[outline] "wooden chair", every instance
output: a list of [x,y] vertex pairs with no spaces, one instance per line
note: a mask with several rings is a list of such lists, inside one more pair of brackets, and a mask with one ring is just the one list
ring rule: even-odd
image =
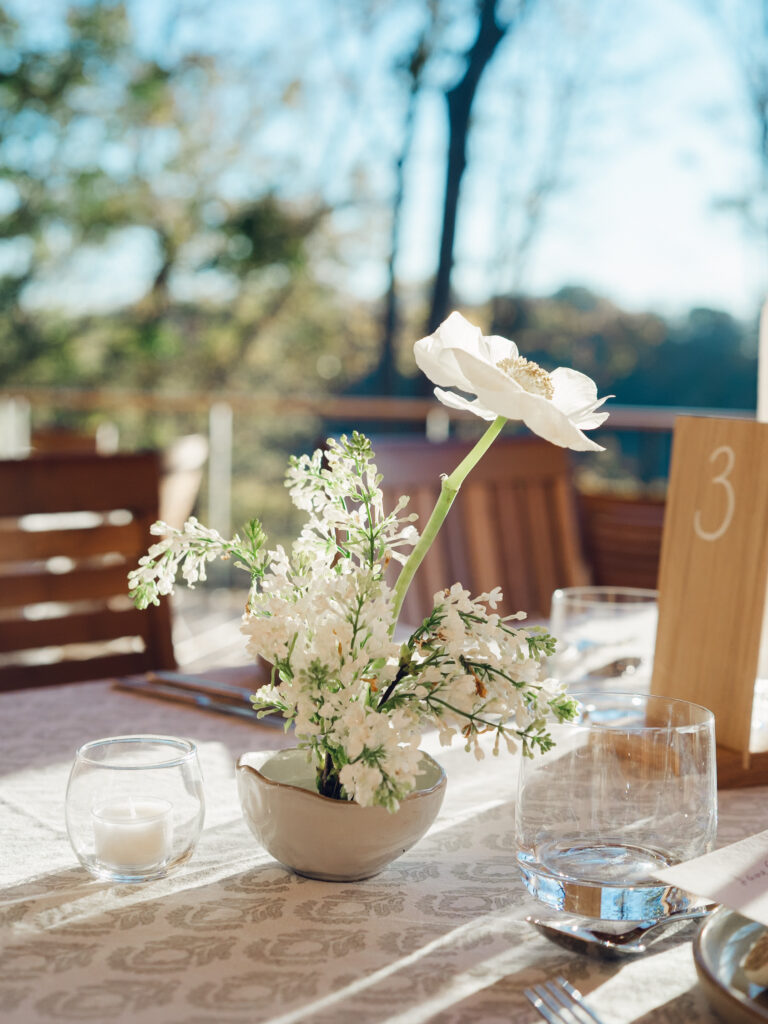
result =
[[97,438],[95,433],[91,434],[64,428],[51,428],[38,428],[33,432],[30,441],[30,457],[36,457],[50,455],[73,454],[95,454],[98,450]]
[[[408,591],[400,620],[415,625],[432,609],[434,593],[459,581],[474,595],[500,585],[504,593],[503,613],[526,611],[530,619],[549,619],[551,593],[558,587],[581,585],[589,582],[581,551],[568,452],[536,438],[504,438],[497,440],[466,479],[438,535]],[[441,474],[450,473],[473,446],[466,442],[452,441],[436,444],[421,439],[373,438],[375,461],[384,478],[385,500],[390,507],[401,493],[410,495],[409,509],[418,513],[417,529],[424,528],[439,493]]]
[[168,602],[141,612],[133,608],[128,592],[126,575],[153,540],[148,531],[158,512],[159,462],[155,453],[106,456],[61,454],[0,462],[0,690],[99,678],[175,667]]
[[665,507],[664,497],[632,497],[602,493],[598,494],[581,494],[578,498],[584,553],[589,565],[593,584],[604,586],[612,585],[656,589],[657,585]]

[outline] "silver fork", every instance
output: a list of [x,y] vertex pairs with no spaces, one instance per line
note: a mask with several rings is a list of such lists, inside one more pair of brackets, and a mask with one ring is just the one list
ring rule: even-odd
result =
[[525,989],[524,994],[543,1018],[551,1024],[602,1024],[601,1020],[585,1003],[580,992],[562,977],[558,977],[541,985],[537,985],[530,989]]

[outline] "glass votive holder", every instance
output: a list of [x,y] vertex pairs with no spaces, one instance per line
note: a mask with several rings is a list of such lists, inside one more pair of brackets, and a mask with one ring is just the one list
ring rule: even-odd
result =
[[560,911],[606,920],[655,920],[703,902],[656,879],[656,872],[711,851],[716,834],[717,802],[714,716],[708,709],[682,700],[644,694],[576,692],[578,711],[575,720],[549,726],[555,745],[549,752],[522,761],[516,810],[517,860],[527,889],[541,901]]
[[195,744],[188,740],[165,736],[131,735],[93,740],[77,749],[66,792],[66,824],[70,842],[81,863],[94,877],[120,883],[143,882],[163,877],[190,857],[199,838],[204,816],[202,777]]
[[658,614],[658,591],[631,587],[609,586],[587,586],[558,589],[553,593],[551,607],[550,630],[557,641],[556,653],[549,661],[548,672],[563,682],[584,689],[628,690],[632,692],[643,692],[649,688],[652,671]]

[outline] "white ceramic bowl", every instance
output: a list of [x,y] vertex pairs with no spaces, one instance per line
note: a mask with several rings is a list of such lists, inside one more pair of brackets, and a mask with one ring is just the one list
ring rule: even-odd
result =
[[373,876],[415,844],[426,832],[438,814],[444,796],[446,777],[442,766],[422,751],[422,774],[417,778],[418,788],[409,793],[394,814],[381,807],[363,807],[353,802],[336,800],[318,794],[315,789],[315,772],[304,750],[292,748],[278,752],[246,753],[240,759],[237,766],[238,791],[244,816],[256,838],[275,859],[298,874],[327,881],[355,881]]

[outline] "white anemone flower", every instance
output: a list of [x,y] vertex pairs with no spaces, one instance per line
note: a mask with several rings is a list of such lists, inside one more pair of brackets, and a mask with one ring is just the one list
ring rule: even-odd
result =
[[[560,367],[549,373],[537,364],[521,356],[515,342],[499,336],[485,336],[458,312],[453,312],[433,334],[415,342],[414,355],[419,368],[437,385],[433,392],[443,404],[456,409],[467,410],[486,420],[493,420],[498,417],[523,421],[533,432],[557,446],[578,450],[604,450],[582,432],[598,427],[609,414],[596,411],[607,398],[598,399],[596,385],[590,377],[572,369]],[[453,392],[443,391],[444,387],[453,387],[476,397],[470,400]]]

